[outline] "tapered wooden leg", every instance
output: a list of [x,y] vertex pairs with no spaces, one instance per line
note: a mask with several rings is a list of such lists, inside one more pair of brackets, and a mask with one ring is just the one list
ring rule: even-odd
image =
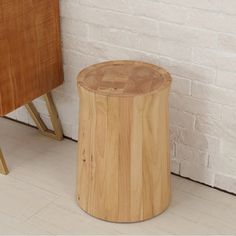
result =
[[[50,92],[46,94],[45,93],[44,97],[49,114],[52,124],[54,131],[49,130],[45,124],[40,116],[40,115],[33,103],[31,102],[25,105],[26,108],[37,126],[42,134],[49,137],[53,138],[57,140],[62,140],[63,138],[63,133],[61,123],[54,103]],[[0,148],[0,174],[2,174],[7,175],[9,172],[3,155]]]
[[54,103],[50,92],[46,94],[45,93],[44,97],[49,114],[54,130],[54,131],[49,130],[45,124],[40,116],[40,115],[33,103],[31,102],[25,105],[26,108],[37,126],[42,134],[49,137],[53,138],[57,140],[62,140],[63,138],[63,133],[61,123]]
[[0,174],[7,175],[9,173],[5,160],[3,155],[1,151],[1,148],[0,150]]

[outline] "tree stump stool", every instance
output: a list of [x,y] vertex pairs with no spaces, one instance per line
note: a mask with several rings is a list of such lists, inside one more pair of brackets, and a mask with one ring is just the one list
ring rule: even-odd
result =
[[78,85],[80,97],[79,147],[78,160],[78,201],[81,208],[92,216],[105,220],[115,222],[133,222],[142,221],[153,217],[161,213],[168,207],[170,200],[170,171],[169,148],[168,103],[168,98],[171,81],[170,74],[162,68],[146,63],[134,61],[110,61],[91,66],[83,70],[78,77]]

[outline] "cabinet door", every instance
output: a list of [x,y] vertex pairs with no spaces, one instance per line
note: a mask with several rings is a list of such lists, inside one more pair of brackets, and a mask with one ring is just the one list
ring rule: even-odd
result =
[[59,18],[59,4],[58,0],[1,0],[0,3],[0,116],[4,115],[9,112],[48,92],[59,85],[63,82],[61,56]]

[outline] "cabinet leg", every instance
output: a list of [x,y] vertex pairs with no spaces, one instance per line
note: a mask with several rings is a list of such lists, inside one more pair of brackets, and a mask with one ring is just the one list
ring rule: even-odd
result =
[[53,101],[53,99],[51,94],[50,92],[46,94],[45,93],[44,97],[49,114],[52,124],[54,131],[49,130],[45,124],[40,116],[40,115],[33,103],[31,102],[25,105],[25,106],[35,123],[42,134],[49,137],[53,138],[57,140],[62,140],[63,138],[63,133],[61,123],[58,114],[57,110]]
[[0,148],[0,174],[7,175],[9,173],[5,160],[1,150]]
[[[45,93],[44,97],[49,114],[52,124],[54,131],[48,129],[47,127],[40,116],[40,115],[33,103],[31,102],[25,105],[25,106],[35,123],[42,134],[57,140],[62,140],[63,138],[63,133],[61,123],[58,114],[57,110],[53,101],[53,99],[50,92],[46,94]],[[9,172],[3,155],[1,149],[0,150],[0,174],[7,175]]]

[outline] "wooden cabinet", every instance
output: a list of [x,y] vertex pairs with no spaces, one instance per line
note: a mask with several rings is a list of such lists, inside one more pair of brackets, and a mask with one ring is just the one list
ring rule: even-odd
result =
[[0,3],[0,117],[44,94],[48,92],[59,85],[63,82],[60,42],[59,13],[59,4],[58,0],[1,0]]

